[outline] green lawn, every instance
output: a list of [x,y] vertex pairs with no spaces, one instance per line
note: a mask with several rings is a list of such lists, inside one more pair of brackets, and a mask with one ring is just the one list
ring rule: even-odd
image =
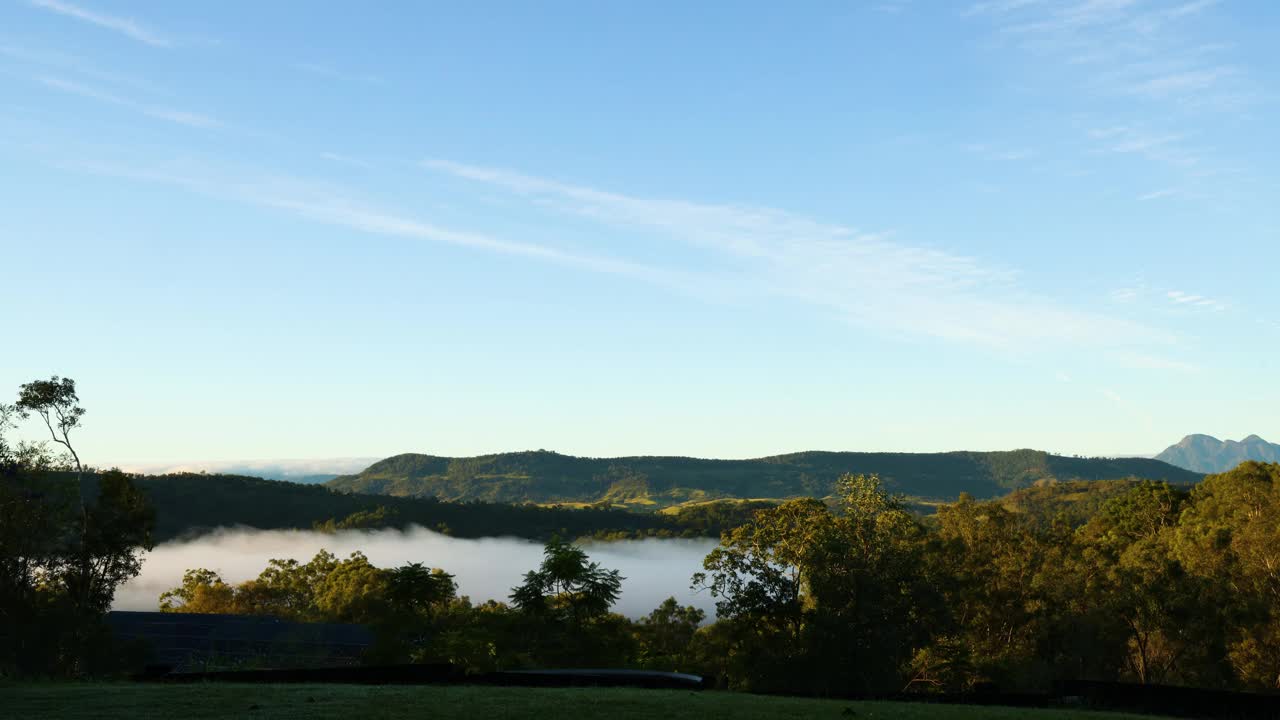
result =
[[146,685],[112,684],[48,684],[0,686],[0,716],[24,720],[51,718],[143,720],[165,718],[196,720],[207,718],[318,718],[349,720],[364,718],[447,720],[548,718],[555,720],[793,720],[797,718],[896,718],[930,720],[975,720],[979,718],[1049,720],[1083,719],[1116,720],[1141,716],[1074,711],[875,702],[855,702],[755,696],[735,693],[617,689],[541,689],[459,686],[234,685],[230,684]]

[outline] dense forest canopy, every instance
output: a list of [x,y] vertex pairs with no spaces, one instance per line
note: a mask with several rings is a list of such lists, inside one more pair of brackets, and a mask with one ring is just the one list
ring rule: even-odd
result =
[[1084,458],[1060,456],[1032,449],[1003,452],[896,453],[806,452],[749,460],[716,460],[676,457],[583,458],[542,451],[497,454],[470,458],[451,458],[413,454],[398,455],[379,462],[356,475],[338,477],[327,484],[334,489],[370,494],[500,502],[608,502],[638,506],[665,505],[715,498],[760,498],[825,497],[833,495],[837,478],[849,473],[878,474],[892,491],[919,498],[953,500],[962,493],[986,499],[1043,481],[1098,480],[1130,477],[1175,483],[1196,483],[1203,475],[1147,458]]
[[[198,535],[218,528],[243,526],[261,529],[311,529],[326,530],[398,528],[420,526],[462,538],[510,536],[542,541],[553,537],[615,539],[650,537],[716,537],[749,521],[756,511],[776,506],[781,500],[720,500],[696,502],[650,511],[605,506],[567,507],[473,501],[451,502],[428,498],[396,497],[337,492],[324,487],[241,476],[183,473],[157,476],[131,475],[132,482],[156,509],[155,539],[159,542]],[[1002,506],[1042,526],[1062,521],[1074,527],[1084,524],[1105,502],[1142,481],[1133,478],[1120,480],[1047,482],[1014,491],[997,499]],[[909,503],[908,508],[919,515],[933,515],[943,503]],[[94,496],[98,474],[90,472],[84,479],[83,495]]]

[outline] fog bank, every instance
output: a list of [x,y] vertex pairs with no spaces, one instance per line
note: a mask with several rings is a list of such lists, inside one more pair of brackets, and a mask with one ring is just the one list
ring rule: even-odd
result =
[[[492,599],[506,601],[511,588],[520,583],[524,573],[537,567],[541,560],[542,544],[515,538],[458,539],[419,527],[406,530],[344,531],[330,534],[311,531],[268,531],[248,529],[226,529],[191,540],[163,543],[145,555],[141,574],[117,590],[113,610],[156,610],[160,593],[180,584],[184,570],[201,567],[216,570],[229,584],[255,578],[272,558],[306,561],[323,549],[343,558],[355,551],[362,551],[375,566],[387,568],[415,561],[454,574],[461,595],[468,595],[476,602]],[[607,568],[620,570],[624,578],[621,597],[613,610],[634,618],[646,614],[669,596],[704,609],[710,619],[714,616],[714,602],[707,592],[690,591],[690,576],[701,569],[702,558],[717,545],[713,539],[649,539],[587,544],[584,548],[592,559]]]

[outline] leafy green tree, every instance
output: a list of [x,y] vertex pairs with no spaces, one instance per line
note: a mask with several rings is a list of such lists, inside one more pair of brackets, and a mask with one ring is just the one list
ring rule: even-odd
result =
[[732,685],[749,689],[803,688],[817,693],[896,690],[901,687],[902,673],[916,648],[923,644],[928,588],[922,583],[918,551],[922,532],[899,497],[888,494],[876,476],[845,476],[838,483],[838,515],[817,500],[795,500],[756,513],[751,522],[725,535],[720,545],[703,561],[706,572],[694,576],[694,586],[707,588],[717,600],[717,614],[732,627],[736,642],[730,652],[740,660],[730,665]]
[[209,569],[198,568],[185,571],[180,586],[163,592],[159,599],[159,609],[163,612],[177,612],[201,614],[239,614],[243,611],[237,603],[236,588],[226,583],[218,573]]
[[[148,501],[129,476],[115,470],[89,477],[71,439],[83,416],[74,380],[54,377],[21,385],[16,404],[0,407],[0,575],[0,614],[21,623],[13,633],[0,629],[0,644],[10,647],[10,655],[32,672],[82,674],[94,670],[96,660],[112,655],[105,645],[102,617],[109,608],[117,586],[139,573],[142,551],[151,547],[154,515]],[[41,443],[11,445],[4,437],[16,419],[34,416],[41,418],[55,445],[63,446],[75,472],[74,484],[59,476],[62,468]],[[39,636],[39,648],[30,643],[31,636]]]
[[71,433],[78,428],[86,411],[80,404],[74,379],[55,376],[47,380],[36,380],[20,386],[17,402],[11,407],[23,418],[35,415],[43,422],[55,444],[62,446],[69,455],[76,473],[76,497],[80,499],[81,526],[78,549],[66,558],[55,574],[68,592],[80,614],[105,612],[119,584],[138,573],[140,566],[139,549],[150,549],[155,516],[147,500],[124,473],[112,470],[98,477],[97,500],[90,507],[83,502],[84,466],[72,442]]
[[389,599],[388,583],[390,572],[376,567],[362,553],[354,552],[347,560],[336,562],[312,589],[316,615],[328,621],[371,624],[388,615],[387,606]]
[[1209,598],[1221,625],[1229,663],[1236,678],[1249,688],[1280,690],[1280,523],[1280,464],[1245,462],[1229,472],[1210,476],[1192,490],[1190,504],[1181,514],[1172,542],[1176,558],[1189,572],[1202,579],[1202,585],[1220,593]]
[[85,411],[79,404],[75,381],[70,378],[61,378],[55,375],[48,380],[37,380],[21,385],[17,402],[13,407],[23,419],[33,414],[42,420],[49,432],[54,443],[62,446],[72,459],[78,481],[82,481],[84,469],[79,456],[71,442],[71,432],[79,427]]
[[14,452],[10,445],[7,435],[16,425],[16,420],[18,413],[16,406],[0,403],[0,463],[10,463],[15,461]]
[[455,598],[456,584],[448,573],[416,563],[390,569],[376,568],[360,551],[340,560],[324,549],[305,564],[292,559],[272,559],[257,578],[235,585],[227,584],[217,572],[206,569],[193,569],[185,571],[182,584],[163,593],[159,602],[160,610],[167,612],[250,614],[267,615],[301,622],[349,622],[375,625],[385,622],[403,622],[409,617],[424,617]]
[[13,406],[0,405],[0,676],[30,673],[59,675],[64,654],[62,635],[67,623],[62,611],[66,606],[49,582],[51,573],[62,565],[77,536],[76,495],[68,483],[54,481],[50,474],[55,462],[40,445],[9,444],[6,435],[19,415]]
[[1045,565],[1048,542],[1030,523],[996,503],[980,503],[965,495],[957,503],[940,508],[936,517],[937,529],[927,557],[930,571],[940,588],[955,627],[939,629],[939,644],[920,659],[952,658],[956,655],[948,644],[952,632],[964,639],[965,655],[974,673],[963,680],[962,687],[980,680],[1006,686],[1016,683],[1015,673],[1024,673],[1038,661],[1038,641],[1044,631],[1046,601],[1045,586],[1037,581]]
[[1139,541],[1155,539],[1163,532],[1177,525],[1181,511],[1188,499],[1188,493],[1163,482],[1140,481],[1125,492],[1107,501],[1099,510],[1080,530],[1082,538],[1097,549],[1110,554],[1114,559],[1128,547]]
[[682,606],[672,597],[667,599],[648,615],[640,619],[635,628],[639,643],[638,663],[644,667],[667,671],[689,671],[693,662],[690,653],[690,645],[700,625],[705,618],[705,612],[693,606]]
[[329,519],[323,523],[319,522],[313,523],[313,530],[330,533],[342,530],[383,528],[392,525],[397,515],[395,510],[384,505],[379,505],[376,509],[356,511],[341,520]]
[[619,571],[602,568],[599,563],[591,562],[583,549],[554,537],[544,546],[544,556],[540,567],[525,574],[523,583],[512,590],[510,597],[514,606],[525,613],[552,616],[578,624],[604,616],[619,596],[623,578]]
[[85,509],[81,542],[56,575],[72,597],[85,599],[84,611],[93,614],[105,613],[109,609],[117,586],[140,573],[143,551],[153,548],[152,533],[155,521],[154,511],[146,497],[134,484],[128,475],[117,469],[99,474],[97,483],[98,489],[95,501]]
[[387,596],[392,605],[410,612],[425,613],[450,601],[456,596],[457,586],[453,576],[438,568],[429,568],[420,563],[411,563],[389,570],[387,580]]
[[1107,623],[1107,632],[1114,641],[1122,677],[1142,683],[1171,682],[1207,682],[1213,671],[1218,612],[1210,601],[1214,590],[1185,568],[1172,551],[1172,537],[1188,494],[1167,484],[1143,481],[1109,500],[1077,533],[1082,566],[1089,568],[1086,596]]
[[630,621],[609,611],[619,596],[623,578],[618,570],[604,569],[596,562],[591,562],[583,549],[556,537],[546,544],[539,568],[526,573],[522,584],[511,590],[511,600],[523,622],[524,645],[530,663],[560,667],[567,663],[610,666],[623,663],[633,656],[635,640]]

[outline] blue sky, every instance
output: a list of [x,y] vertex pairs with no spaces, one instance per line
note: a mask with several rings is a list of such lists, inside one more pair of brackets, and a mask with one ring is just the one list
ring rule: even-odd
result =
[[5,273],[0,387],[55,373],[76,378],[89,411],[80,444],[91,462],[378,456],[407,451],[460,455],[538,447],[585,455],[662,454],[745,457],[805,449],[920,450],[1037,448],[1079,454],[1155,453],[1189,432],[1279,438],[1280,125],[1275,124],[1280,4],[1239,0],[1011,0],[806,3],[288,3],[6,0],[0,7],[0,258]]

